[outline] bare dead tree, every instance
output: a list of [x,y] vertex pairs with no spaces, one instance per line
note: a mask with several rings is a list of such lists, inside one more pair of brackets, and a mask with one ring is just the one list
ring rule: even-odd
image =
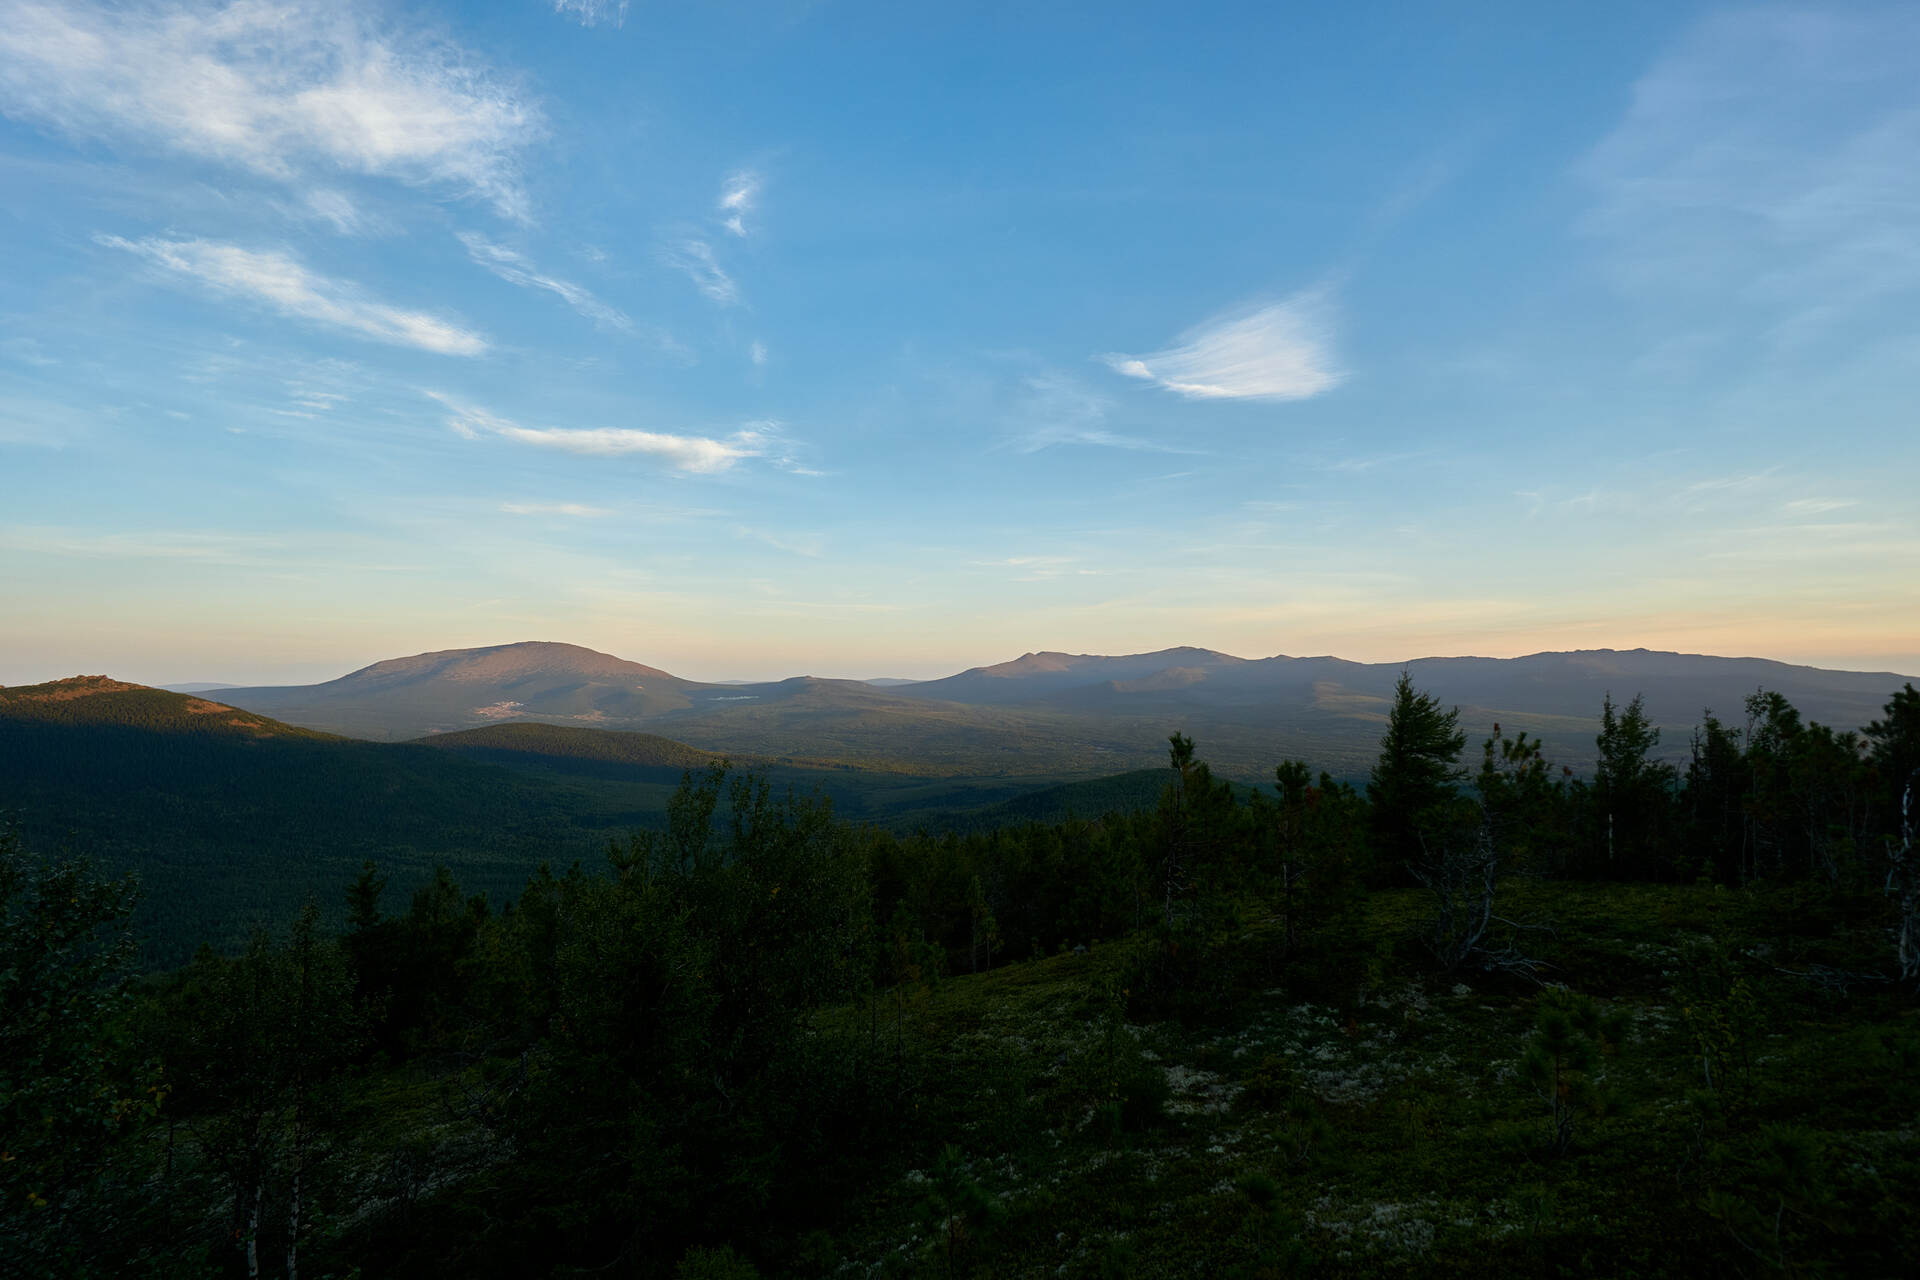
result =
[[1915,786],[1920,779],[1920,767],[1909,775],[1902,793],[1900,838],[1897,844],[1889,840],[1889,866],[1885,891],[1896,899],[1898,916],[1896,927],[1896,959],[1899,981],[1906,983],[1920,982],[1920,851],[1916,848]]
[[[1481,805],[1478,820],[1469,831],[1456,828],[1437,839],[1421,835],[1422,859],[1409,868],[1413,878],[1435,896],[1436,914],[1429,926],[1427,943],[1446,972],[1468,969],[1518,974],[1536,982],[1544,963],[1525,955],[1512,940],[1512,934],[1524,930],[1551,931],[1545,926],[1519,923],[1497,913],[1494,908],[1501,859],[1492,819]],[[1494,937],[1496,924],[1506,931],[1499,940]]]

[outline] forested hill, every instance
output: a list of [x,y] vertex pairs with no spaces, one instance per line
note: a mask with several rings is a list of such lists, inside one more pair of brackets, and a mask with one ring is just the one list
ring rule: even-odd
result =
[[[148,967],[181,964],[200,941],[231,949],[261,922],[284,920],[313,894],[331,916],[340,910],[339,890],[368,858],[382,864],[401,894],[428,882],[443,864],[469,889],[501,902],[515,895],[538,864],[601,866],[609,842],[664,824],[667,803],[685,772],[707,767],[713,754],[661,736],[530,723],[501,724],[412,743],[375,743],[312,732],[196,697],[88,675],[31,687],[0,688],[0,826],[14,821],[37,847],[83,849],[111,873],[136,872],[142,881],[139,923]],[[1061,779],[942,778],[748,758],[733,763],[758,769],[782,790],[827,796],[838,815],[894,827],[974,827],[973,815]],[[1042,806],[1089,815],[1117,802],[1097,782],[1080,784]]]
[[84,849],[111,871],[134,871],[142,878],[141,923],[149,964],[181,963],[199,940],[229,946],[262,921],[283,919],[310,893],[337,907],[339,885],[369,857],[391,866],[399,883],[425,882],[437,861],[450,865],[475,888],[508,895],[541,860],[595,859],[608,838],[649,823],[653,815],[634,803],[624,810],[593,804],[566,786],[426,747],[367,743],[313,732],[201,699],[99,677],[81,677],[43,685],[0,689],[0,819],[15,822],[42,847]]
[[292,725],[202,697],[168,691],[116,680],[103,675],[85,675],[29,686],[0,687],[0,719],[70,726],[118,727],[167,733],[317,740],[333,736]]

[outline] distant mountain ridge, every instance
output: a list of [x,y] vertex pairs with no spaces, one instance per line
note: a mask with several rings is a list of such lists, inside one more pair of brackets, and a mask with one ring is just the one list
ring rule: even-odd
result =
[[1460,706],[1462,727],[1476,740],[1497,723],[1545,738],[1556,757],[1580,770],[1589,763],[1601,702],[1609,693],[1620,706],[1639,693],[1671,759],[1684,756],[1687,736],[1708,709],[1730,724],[1743,722],[1743,699],[1762,687],[1785,695],[1807,718],[1847,729],[1866,724],[1909,676],[1821,669],[1768,660],[1634,650],[1544,652],[1516,658],[1426,657],[1399,663],[1361,663],[1330,656],[1245,658],[1191,646],[1123,656],[1038,652],[938,679],[894,685],[811,677],[743,684],[703,683],[572,644],[527,642],[475,649],[438,651],[380,662],[321,685],[220,690],[222,701],[295,724],[364,738],[411,738],[507,723],[529,722],[664,734],[697,750],[953,773],[1108,773],[1160,764],[1171,730],[1196,735],[1207,758],[1244,777],[1266,773],[1281,758],[1298,758],[1351,774],[1372,762],[1395,680],[1403,669],[1445,704]]

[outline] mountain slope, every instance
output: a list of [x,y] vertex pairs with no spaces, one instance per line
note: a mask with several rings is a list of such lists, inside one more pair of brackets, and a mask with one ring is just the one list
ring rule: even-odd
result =
[[516,722],[426,736],[416,743],[437,750],[479,758],[521,756],[546,760],[557,759],[679,770],[704,768],[715,760],[715,754],[665,737],[634,731],[610,731],[568,727],[540,722]]
[[115,680],[105,676],[78,676],[31,686],[0,687],[0,720],[58,725],[130,728],[172,734],[227,735],[250,738],[313,739],[328,736],[205,698]]

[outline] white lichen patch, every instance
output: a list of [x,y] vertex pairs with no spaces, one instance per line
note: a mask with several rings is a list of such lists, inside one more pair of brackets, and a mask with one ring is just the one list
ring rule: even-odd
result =
[[1170,1114],[1219,1114],[1225,1112],[1242,1090],[1242,1086],[1226,1080],[1216,1073],[1196,1069],[1173,1063],[1163,1068],[1172,1097],[1165,1106]]
[[1434,1198],[1410,1202],[1375,1202],[1343,1203],[1324,1195],[1304,1212],[1309,1226],[1327,1233],[1335,1243],[1338,1255],[1346,1259],[1357,1253],[1379,1253],[1419,1256],[1430,1251],[1436,1235],[1435,1221],[1454,1217],[1454,1207]]

